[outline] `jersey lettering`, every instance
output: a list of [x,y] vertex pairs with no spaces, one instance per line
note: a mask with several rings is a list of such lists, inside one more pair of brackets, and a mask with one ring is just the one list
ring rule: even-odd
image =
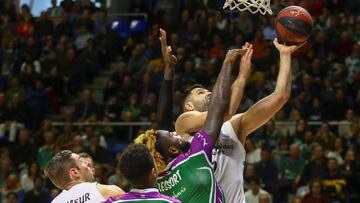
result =
[[91,194],[87,193],[83,195],[82,196],[72,200],[66,202],[69,203],[84,203],[88,201],[90,201],[90,195]]

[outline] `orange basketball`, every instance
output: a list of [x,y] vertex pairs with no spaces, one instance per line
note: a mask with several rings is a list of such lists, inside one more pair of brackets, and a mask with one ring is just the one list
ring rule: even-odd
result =
[[304,8],[297,6],[289,6],[280,11],[277,16],[275,22],[275,27],[279,41],[281,42],[285,42],[286,45],[297,45],[302,43],[308,39],[311,34],[313,26],[313,21],[311,16]]

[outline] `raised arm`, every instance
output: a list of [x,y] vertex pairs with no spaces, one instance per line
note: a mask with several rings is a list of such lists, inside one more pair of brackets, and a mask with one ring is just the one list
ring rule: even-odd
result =
[[161,34],[160,38],[162,54],[165,65],[164,72],[164,77],[159,94],[159,98],[157,110],[157,129],[161,129],[170,131],[174,130],[172,113],[173,105],[173,82],[174,68],[176,64],[177,59],[173,54],[170,46],[167,46],[166,37],[166,32],[160,28],[160,34]]
[[239,114],[234,116],[230,121],[233,127],[241,142],[244,143],[247,135],[249,134],[267,122],[271,118],[273,117],[275,113],[279,111],[287,101],[290,96],[291,88],[291,54],[302,45],[298,46],[286,46],[278,43],[276,38],[273,43],[278,50],[280,54],[280,67],[275,89],[273,93],[259,101],[255,104],[247,111],[243,114]]
[[241,59],[239,67],[239,73],[236,79],[233,83],[231,87],[231,93],[230,104],[228,114],[231,117],[235,114],[241,102],[246,83],[246,81],[249,77],[251,72],[251,58],[253,53],[252,44],[246,42],[246,44],[241,48],[246,50],[245,54],[241,57]]
[[221,127],[223,123],[223,119],[225,114],[228,110],[230,101],[231,83],[231,72],[234,61],[237,55],[239,55],[239,50],[230,50],[227,54],[223,63],[222,68],[216,82],[215,86],[214,86],[211,100],[207,117],[205,121],[204,128],[205,132],[215,141],[217,140],[220,132]]

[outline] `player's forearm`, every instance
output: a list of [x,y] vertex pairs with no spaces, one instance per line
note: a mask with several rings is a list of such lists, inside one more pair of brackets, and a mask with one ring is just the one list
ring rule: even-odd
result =
[[170,64],[169,67],[165,67],[164,72],[164,80],[173,80],[174,74],[174,67],[170,67]]
[[231,72],[232,64],[226,61],[224,61],[221,71],[217,79],[217,81],[214,87],[210,105],[207,117],[204,125],[204,129],[211,138],[216,141],[219,135],[221,127],[223,123],[223,118],[225,114],[228,110],[230,101],[231,83],[232,82],[231,77]]
[[244,90],[246,83],[246,79],[241,77],[238,77],[233,83],[231,87],[231,96],[230,101],[229,110],[226,116],[229,116],[229,119],[235,114],[241,102]]
[[291,90],[291,82],[292,78],[291,71],[291,54],[280,54],[280,65],[279,72],[278,76],[274,93],[276,97],[280,100],[284,102],[286,102],[290,96]]
[[173,83],[172,78],[167,80],[164,74],[164,79],[162,82],[161,89],[160,89],[158,105],[157,110],[157,128],[160,129],[172,131],[174,129],[173,124],[172,114],[173,104]]

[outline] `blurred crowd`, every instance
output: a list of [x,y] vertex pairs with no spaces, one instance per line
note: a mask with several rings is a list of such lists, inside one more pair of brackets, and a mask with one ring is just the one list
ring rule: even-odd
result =
[[[128,12],[144,12],[148,14],[145,31],[129,32],[121,26],[126,21],[115,21],[109,17],[106,9],[97,7],[89,0],[64,0],[60,2],[52,1],[52,6],[38,17],[33,17],[29,5],[17,5],[13,0],[0,0],[0,156],[0,201],[11,203],[16,202],[47,202],[59,192],[49,181],[44,179],[41,171],[53,154],[63,149],[70,149],[77,153],[85,152],[93,158],[97,181],[104,183],[115,184],[128,188],[127,183],[114,167],[119,154],[130,140],[149,126],[108,126],[108,122],[149,122],[155,128],[157,98],[163,76],[161,54],[158,31],[161,26],[168,32],[168,41],[178,60],[175,72],[175,84],[173,120],[181,113],[184,89],[189,85],[199,83],[211,89],[216,79],[226,52],[230,48],[239,48],[247,42],[253,43],[253,72],[247,84],[244,96],[238,112],[244,112],[255,102],[272,92],[275,86],[279,65],[278,54],[271,41],[277,36],[273,26],[276,15],[254,15],[247,12],[220,12],[223,1],[209,0],[205,6],[203,0],[132,0]],[[307,44],[294,54],[292,63],[293,77],[292,95],[285,107],[262,128],[253,133],[246,142],[247,159],[244,177],[247,202],[252,203],[268,197],[274,202],[324,202],[359,202],[360,170],[360,2],[356,0],[272,0],[272,9],[275,14],[287,5],[300,5],[309,11],[314,21],[313,33]],[[98,74],[114,65],[115,70],[103,87],[103,101],[94,101],[93,90],[86,88]],[[60,115],[64,126],[54,126],[50,115]],[[126,18],[127,25],[143,20],[136,17]],[[60,108],[67,105],[74,99],[80,100],[73,108]],[[292,121],[294,126],[280,125],[282,121]],[[87,122],[85,126],[74,126],[72,122]],[[331,121],[338,121],[339,125],[331,125]]]

